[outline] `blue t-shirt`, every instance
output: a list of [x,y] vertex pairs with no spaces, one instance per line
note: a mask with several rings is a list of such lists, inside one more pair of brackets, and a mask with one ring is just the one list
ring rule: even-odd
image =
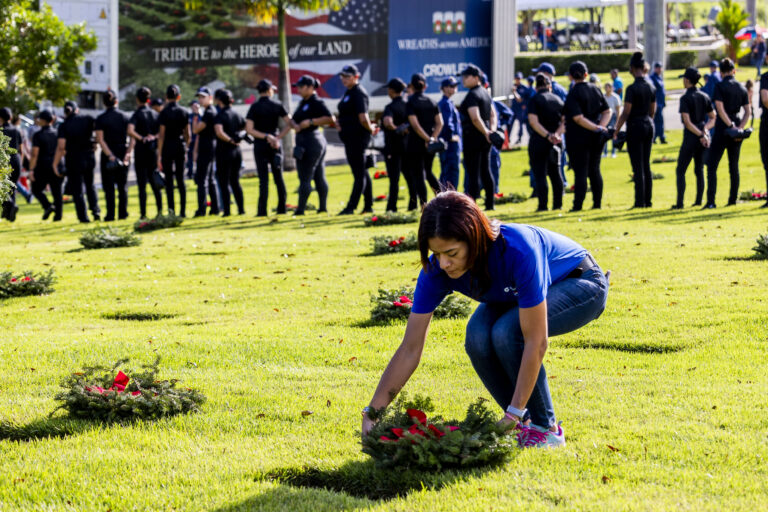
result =
[[440,269],[438,260],[434,255],[430,257],[430,265],[427,271],[421,270],[415,290],[412,312],[421,314],[433,312],[445,297],[453,291],[457,291],[480,302],[489,303],[517,303],[518,307],[527,308],[536,306],[546,299],[548,288],[553,284],[565,279],[579,264],[587,253],[586,249],[563,235],[535,226],[520,224],[503,224],[500,229],[500,236],[491,245],[488,256],[488,269],[491,280],[490,288],[480,296],[475,295],[471,274],[467,272],[457,279],[453,279]]

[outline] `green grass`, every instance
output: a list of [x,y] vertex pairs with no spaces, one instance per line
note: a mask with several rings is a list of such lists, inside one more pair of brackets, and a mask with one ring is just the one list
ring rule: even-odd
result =
[[[502,206],[496,216],[505,221],[532,223],[566,234],[590,249],[603,268],[614,270],[608,306],[601,318],[577,332],[552,339],[546,362],[558,420],[562,419],[569,445],[554,451],[523,451],[502,467],[434,475],[384,474],[374,471],[359,448],[359,416],[403,333],[403,325],[368,327],[370,293],[381,287],[412,286],[418,272],[416,252],[369,257],[371,236],[396,232],[396,227],[364,228],[361,217],[279,216],[277,222],[254,218],[258,182],[245,179],[247,217],[188,219],[180,227],[142,235],[142,246],[79,252],[78,237],[87,228],[76,223],[72,205],[65,207],[64,223],[41,222],[39,205],[22,205],[16,224],[0,223],[1,270],[57,270],[54,294],[0,302],[0,422],[11,421],[17,441],[0,441],[0,510],[448,510],[758,510],[768,502],[768,415],[766,362],[768,354],[768,262],[750,259],[757,234],[768,231],[768,213],[753,202],[711,211],[669,211],[675,193],[674,162],[652,166],[666,178],[654,183],[654,208],[648,211],[628,210],[634,200],[627,154],[603,162],[606,190],[602,211],[533,213],[534,201]],[[60,382],[69,372],[130,356],[135,362],[149,362],[162,355],[162,374],[202,391],[209,398],[201,413],[154,422],[105,426],[47,418]],[[459,417],[477,396],[488,396],[462,349],[465,320],[439,320],[433,324],[422,362],[406,390],[432,396],[439,414]],[[504,153],[502,192],[528,192],[526,152]],[[741,189],[766,189],[756,135],[744,143]],[[339,211],[352,183],[347,167],[330,167],[331,211]],[[671,133],[669,146],[654,146],[654,156],[676,156],[681,134]],[[725,205],[728,183],[725,162],[720,171],[718,204]],[[129,228],[138,209],[134,188],[130,208],[133,218],[116,224]],[[692,202],[693,175],[689,169],[686,206]],[[374,181],[375,193],[385,193],[386,180]],[[289,192],[297,186],[295,172],[288,175]],[[403,235],[415,229],[416,224],[402,226]]]

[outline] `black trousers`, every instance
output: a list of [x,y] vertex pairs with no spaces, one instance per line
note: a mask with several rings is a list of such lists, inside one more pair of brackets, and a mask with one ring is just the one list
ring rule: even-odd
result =
[[370,210],[373,206],[372,180],[365,165],[365,152],[368,145],[368,137],[361,140],[344,141],[345,150],[345,154],[354,179],[352,190],[345,211],[354,211],[357,207],[362,195],[364,202],[363,210]]
[[276,150],[263,140],[256,140],[254,146],[254,154],[259,181],[259,196],[258,201],[257,216],[266,216],[267,212],[269,188],[269,175],[271,171],[277,190],[278,200],[277,213],[286,213],[286,207],[287,193],[283,177],[282,162],[282,154],[280,150]]
[[216,176],[219,186],[221,197],[221,205],[224,215],[229,216],[231,211],[230,196],[230,189],[235,200],[239,214],[245,214],[243,192],[239,180],[242,157],[239,147],[233,145],[231,149],[217,146],[216,153]]
[[100,208],[98,202],[98,194],[94,182],[94,176],[96,164],[95,153],[91,152],[86,155],[86,165],[83,177],[83,184],[85,188],[85,192],[89,210],[97,217],[100,213]]
[[716,126],[709,151],[707,166],[707,204],[714,205],[717,187],[717,169],[724,153],[727,151],[728,155],[730,182],[730,189],[729,193],[728,204],[735,204],[737,198],[740,178],[739,173],[739,161],[741,145],[742,141],[737,141],[727,136],[724,129],[720,129]]
[[569,136],[566,150],[568,155],[570,168],[574,171],[574,199],[572,208],[575,212],[582,210],[587,191],[587,180],[592,190],[593,208],[601,208],[603,188],[603,181],[600,168],[603,144],[601,137],[595,133],[583,138]]
[[[43,210],[47,210],[53,206],[54,210],[54,220],[61,220],[63,207],[62,198],[62,184],[63,178],[56,176],[51,166],[45,167],[38,166],[34,171],[34,175],[35,179],[32,183],[31,188],[32,193],[42,206]],[[46,187],[50,187],[53,203],[52,205],[45,192]]]
[[686,180],[685,175],[692,158],[694,162],[694,173],[696,180],[696,199],[693,205],[700,205],[702,201],[705,186],[703,167],[707,150],[692,132],[685,130],[683,140],[680,149],[676,171],[677,185],[677,199],[676,206],[683,207],[684,203],[684,196],[686,188]]
[[165,179],[165,186],[168,205],[169,210],[176,212],[174,197],[174,178],[179,190],[179,201],[180,205],[178,213],[181,217],[186,215],[186,188],[184,180],[185,176],[185,169],[184,165],[185,159],[185,151],[183,146],[174,149],[164,150],[161,159],[162,168]]
[[654,137],[654,126],[652,118],[635,120],[627,124],[627,148],[633,172],[633,177],[635,188],[635,207],[650,207],[652,203],[652,174],[650,166],[651,150]]
[[764,120],[766,121],[761,121],[759,137],[759,141],[761,150],[761,154],[762,162],[764,167],[766,180],[766,190],[768,193],[768,119]]
[[197,188],[197,209],[196,214],[204,215],[206,213],[208,200],[210,200],[210,213],[214,215],[219,213],[219,208],[218,201],[219,195],[213,173],[213,166],[214,154],[211,152],[202,152],[198,154],[194,178]]
[[[86,211],[86,205],[83,193],[84,188],[89,177],[92,184],[92,171],[91,162],[94,158],[84,155],[68,154],[66,158],[67,185],[66,189],[71,195],[79,222],[90,222]],[[95,201],[91,204],[99,208]]]
[[[115,188],[117,188],[118,198],[118,216],[120,220],[128,217],[127,205],[128,199],[127,188],[128,166],[123,166],[110,170],[106,168],[110,160],[103,152],[100,161],[100,165],[102,180],[102,187],[104,191],[106,203],[106,213],[105,220],[115,220]],[[122,160],[123,156],[118,158]]]
[[538,200],[538,210],[547,210],[548,200],[548,191],[547,176],[552,184],[553,198],[553,202],[552,207],[554,210],[562,208],[562,202],[564,185],[560,171],[560,161],[561,149],[554,146],[546,140],[539,136],[532,136],[528,146],[529,158],[531,169],[534,175],[535,183],[535,188]]
[[162,213],[162,188],[155,185],[152,176],[156,169],[156,164],[157,158],[155,152],[147,152],[141,151],[137,148],[135,152],[135,157],[134,164],[137,181],[138,189],[140,212],[141,217],[146,217],[147,197],[146,186],[149,185],[154,195],[156,203],[158,216]]
[[[400,175],[402,174],[407,186],[409,193],[409,209],[415,209],[416,201],[416,197],[411,178],[409,173],[404,170],[404,155],[400,152],[386,152],[385,158],[385,162],[389,183],[389,190],[386,211],[397,212],[397,203],[399,196],[399,189]],[[410,207],[412,202],[413,208]]]
[[494,202],[495,198],[494,193],[495,189],[494,182],[490,169],[490,145],[485,144],[481,145],[465,140],[463,145],[464,163],[465,168],[468,194],[475,200],[479,197],[479,183],[482,182],[485,193],[485,208],[489,210],[494,208]]
[[307,132],[299,132],[296,137],[296,146],[304,148],[304,153],[301,158],[296,160],[297,170],[300,183],[299,188],[299,198],[295,214],[300,215],[304,213],[308,199],[312,191],[312,182],[314,182],[319,201],[318,212],[327,212],[327,204],[328,186],[325,176],[325,160],[327,145],[325,137],[316,130]]
[[432,168],[434,160],[434,154],[430,154],[425,149],[422,151],[406,151],[403,164],[407,169],[407,174],[411,181],[414,192],[417,199],[421,206],[425,205],[427,201],[427,189],[425,181],[429,182],[430,186],[435,194],[439,193],[440,187],[439,182],[432,172]]

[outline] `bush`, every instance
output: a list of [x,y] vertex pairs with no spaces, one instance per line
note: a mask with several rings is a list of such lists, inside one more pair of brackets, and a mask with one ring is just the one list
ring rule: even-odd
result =
[[124,373],[117,368],[128,364],[128,359],[120,360],[110,368],[102,366],[89,367],[80,372],[74,373],[62,381],[61,386],[66,390],[56,395],[55,400],[62,404],[55,410],[64,409],[73,417],[101,421],[110,421],[140,419],[145,420],[197,411],[206,398],[200,392],[187,388],[176,388],[177,380],[159,380],[159,358],[151,365],[142,367],[142,371]]
[[670,69],[684,69],[688,67],[696,67],[697,59],[697,52],[688,50],[682,51],[668,52],[668,62],[667,67]]
[[[566,71],[572,62],[580,60],[586,64],[590,73],[605,73],[614,68],[627,71],[630,58],[633,52],[628,50],[611,50],[604,52],[578,53],[565,53],[561,55],[556,53],[534,56],[516,56],[515,61],[515,69],[527,74],[543,62],[548,62],[552,64],[560,75]],[[669,69],[683,69],[690,65],[695,65],[698,53],[688,50],[667,51]]]
[[372,226],[388,225],[393,224],[402,224],[414,222],[418,220],[417,214],[413,212],[409,213],[387,212],[385,214],[379,215],[373,215],[363,219],[365,226],[369,227]]
[[409,401],[402,393],[393,407],[372,413],[380,419],[363,441],[363,452],[374,458],[377,466],[385,468],[435,470],[453,467],[470,467],[502,463],[519,446],[514,436],[506,435],[496,425],[496,417],[486,404],[484,399],[479,399],[468,407],[465,419],[461,421],[444,421],[439,415],[427,420],[426,413],[433,410],[431,399],[418,396]]
[[50,268],[49,272],[36,274],[30,271],[25,271],[20,275],[15,276],[10,272],[0,272],[0,299],[6,299],[6,298],[48,294],[55,290],[52,286],[55,281],[54,270]]
[[127,231],[121,230],[114,228],[94,228],[83,233],[79,240],[83,248],[90,249],[122,247],[136,246],[141,243],[141,239],[137,236]]
[[417,250],[418,248],[418,242],[416,234],[412,233],[406,236],[376,236],[371,239],[372,245],[372,253],[376,255]]
[[182,224],[183,218],[178,216],[171,212],[166,215],[159,215],[152,219],[146,219],[137,221],[134,225],[134,232],[147,232],[155,230],[168,228],[172,227],[176,227]]
[[[377,295],[370,295],[373,306],[371,312],[371,322],[376,323],[387,323],[393,320],[406,320],[411,312],[414,290],[407,287],[397,289],[379,289]],[[449,294],[438,306],[433,313],[433,318],[459,318],[466,317],[470,314],[472,307],[470,300],[457,294]]]
[[752,250],[756,252],[755,257],[759,259],[768,259],[768,234],[760,234],[756,240],[757,244]]

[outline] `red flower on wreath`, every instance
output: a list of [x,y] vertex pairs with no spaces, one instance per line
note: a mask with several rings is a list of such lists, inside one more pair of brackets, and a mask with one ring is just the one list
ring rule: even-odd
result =
[[[419,436],[425,438],[429,438],[428,432],[432,433],[438,440],[446,434],[433,424],[428,424],[427,417],[423,411],[416,409],[407,409],[406,412],[414,423],[406,431],[415,436]],[[393,439],[383,435],[379,439],[386,442],[396,442],[404,436],[406,430],[402,428],[391,428],[390,431],[396,437]],[[460,429],[456,426],[447,426],[448,431],[450,432]],[[415,444],[416,440],[410,441]]]
[[376,222],[380,219],[375,215],[371,217],[371,221],[375,223]]
[[11,283],[15,283],[17,282],[17,278],[12,278],[10,281]]
[[[124,391],[130,380],[130,378],[121,371],[118,371],[118,373],[114,378],[112,386],[106,390],[99,386],[85,386],[85,390],[91,392],[95,392],[99,394],[104,394],[109,391],[113,391],[117,393],[120,393]],[[131,396],[137,396],[141,394],[141,391],[136,391],[131,392]]]
[[400,241],[398,240],[393,240],[388,243],[389,247],[395,247],[400,244]]
[[29,276],[25,276],[22,280],[22,281],[27,282],[32,281],[32,278]]

